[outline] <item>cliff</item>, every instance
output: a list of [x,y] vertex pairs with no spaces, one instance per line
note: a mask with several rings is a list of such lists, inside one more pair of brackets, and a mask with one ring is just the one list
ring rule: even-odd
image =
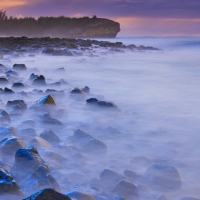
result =
[[12,36],[19,37],[23,36],[30,37],[44,37],[75,38],[114,38],[120,30],[120,24],[111,20],[107,19],[94,17],[92,18],[87,17],[79,18],[70,18],[61,16],[63,17],[41,17],[36,19],[29,17],[21,19],[13,18],[9,18],[2,20],[0,18],[0,35],[5,36]]

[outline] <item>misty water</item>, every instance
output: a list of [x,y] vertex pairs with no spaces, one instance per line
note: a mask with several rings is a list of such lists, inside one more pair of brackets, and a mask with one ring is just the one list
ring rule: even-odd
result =
[[[24,63],[30,71],[24,73],[19,80],[26,83],[31,73],[44,75],[48,84],[64,79],[68,84],[52,88],[65,91],[65,97],[55,97],[56,104],[59,109],[65,109],[66,113],[62,115],[52,111],[52,116],[60,120],[66,126],[61,129],[52,129],[64,142],[69,143],[69,137],[79,128],[105,143],[108,149],[106,155],[84,155],[84,165],[69,158],[69,165],[57,170],[71,181],[59,183],[59,176],[52,172],[58,182],[62,187],[62,192],[66,193],[73,189],[76,185],[81,183],[90,184],[92,179],[99,179],[99,174],[105,169],[110,169],[123,175],[123,170],[131,170],[140,175],[144,175],[146,170],[154,163],[175,167],[179,172],[182,184],[180,189],[173,191],[161,191],[150,188],[141,190],[141,200],[149,199],[150,194],[156,193],[165,194],[168,199],[173,200],[186,196],[200,197],[199,183],[200,173],[199,167],[200,163],[200,151],[199,147],[200,139],[200,56],[200,38],[181,37],[167,38],[143,37],[139,38],[123,38],[107,39],[111,41],[120,41],[124,43],[157,47],[162,51],[142,51],[106,52],[102,49],[91,50],[92,56],[78,56],[66,57],[37,55],[33,57],[10,58],[10,62],[6,61],[0,62],[10,67],[16,63]],[[87,109],[85,99],[75,99],[68,94],[76,87],[82,88],[86,86],[90,87],[90,92],[100,99],[112,102],[118,106],[123,113],[116,114]],[[13,120],[12,125],[20,129],[20,124],[23,120],[32,119],[40,113],[38,112],[24,115]],[[107,138],[106,131],[108,126],[116,129],[126,136]],[[37,100],[46,95],[42,94],[29,98],[23,97],[29,107]],[[47,128],[37,123],[35,129],[38,135]],[[93,194],[92,190],[82,187],[83,191]],[[62,66],[66,71],[55,71]],[[6,103],[8,97],[2,97],[2,101]],[[24,91],[33,91],[30,87]],[[44,91],[48,88],[38,88]],[[9,99],[16,99],[16,96]]]

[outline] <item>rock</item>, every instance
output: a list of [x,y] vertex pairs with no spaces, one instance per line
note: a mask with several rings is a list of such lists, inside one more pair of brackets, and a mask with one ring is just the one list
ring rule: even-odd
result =
[[58,96],[65,96],[65,94],[63,90],[59,91],[52,89],[48,89],[44,92],[47,94]]
[[75,87],[77,88],[75,88],[69,93],[72,94],[77,94],[86,95],[86,94],[82,89]]
[[58,190],[59,190],[59,186],[57,182],[53,176],[52,175],[49,169],[46,164],[41,164],[30,174],[20,183],[21,187],[24,188],[24,191],[29,194],[45,188],[52,188]]
[[40,85],[45,86],[46,84],[45,77],[42,75],[39,76],[33,80],[32,84],[35,85]]
[[8,154],[15,155],[16,151],[21,148],[25,148],[25,144],[24,143],[20,138],[16,137],[7,137],[0,141],[0,148],[2,153]]
[[52,148],[51,144],[47,141],[40,137],[36,137],[32,139],[30,143],[32,145],[39,149],[39,148],[43,149],[41,148],[50,149]]
[[67,139],[71,142],[69,143],[74,143],[75,145],[82,146],[88,142],[89,142],[90,139],[94,139],[93,138],[90,134],[86,133],[79,129],[77,129],[76,131],[75,129],[73,136],[72,136]]
[[22,181],[31,173],[41,164],[44,162],[38,153],[37,149],[35,147],[31,146],[31,147],[24,149],[20,149],[16,152],[15,157],[15,162],[11,169],[11,173],[15,175],[15,179],[20,182]]
[[49,130],[47,130],[43,131],[40,135],[40,137],[47,141],[51,144],[53,145],[58,144],[62,141],[61,140],[54,132]]
[[7,170],[2,167],[0,167],[0,194],[2,199],[4,197],[6,199],[12,200],[24,197],[25,195],[22,191],[21,189],[13,177]]
[[35,127],[35,121],[33,120],[26,120],[22,122],[21,121],[21,125],[24,129],[25,128]]
[[17,130],[15,128],[11,127],[1,127],[0,125],[0,140],[5,139],[3,138],[8,137],[17,136]]
[[22,115],[22,107],[20,105],[16,105],[12,107],[14,108],[11,110],[10,110],[9,114],[12,115]]
[[36,133],[35,129],[31,128],[24,128],[26,129],[22,129],[19,134],[22,139],[26,142],[28,143],[35,137],[37,137],[37,133]]
[[153,164],[150,168],[146,170],[145,175],[144,175],[146,183],[150,186],[149,187],[157,190],[166,191],[171,191],[176,190],[181,188],[181,181],[179,173],[177,169],[173,167],[160,164]]
[[50,113],[46,113],[42,114],[38,115],[38,116],[40,120],[40,122],[45,123],[51,125],[63,125],[60,121],[54,118],[53,118],[48,114]]
[[86,87],[82,88],[82,91],[88,94],[90,92],[90,88],[88,86],[84,86]]
[[106,169],[102,171],[100,175],[100,179],[104,187],[105,187],[110,190],[113,189],[116,184],[121,180],[126,179],[126,178],[119,174],[109,169]]
[[11,108],[15,106],[16,105],[21,105],[19,106],[23,109],[21,110],[26,110],[27,108],[27,107],[26,103],[22,100],[15,100],[13,101],[8,101],[6,107]]
[[9,84],[9,80],[8,79],[4,77],[0,77],[0,83],[4,85],[7,84],[5,85]]
[[12,86],[12,88],[16,89],[17,88],[25,88],[25,87],[22,83],[18,82],[19,83],[14,83]]
[[125,177],[126,177],[131,180],[133,181],[137,181],[141,176],[134,172],[135,171],[128,170],[124,170],[124,173]]
[[35,73],[32,73],[29,78],[30,80],[34,80],[38,78],[40,76],[33,74]]
[[120,180],[112,191],[113,193],[123,197],[131,199],[138,200],[140,199],[138,191],[136,186],[132,183],[126,180]]
[[3,91],[4,94],[13,94],[16,93],[12,90],[6,87],[5,87]]
[[8,70],[4,73],[7,75],[16,76],[20,75],[15,71],[10,69],[11,70]]
[[96,104],[97,105],[98,103],[98,99],[94,98],[90,98],[85,101],[89,104]]
[[82,152],[92,154],[105,154],[107,151],[107,147],[104,143],[99,140],[95,139],[92,139],[82,147]]
[[2,109],[0,109],[0,117],[4,119],[2,120],[8,123],[12,122],[11,121],[9,114],[4,110]]
[[55,189],[47,188],[42,190],[38,192],[37,192],[29,197],[28,197],[22,200],[71,200],[71,198],[54,190]]
[[95,198],[88,194],[78,191],[70,191],[72,192],[67,192],[69,193],[65,194],[73,199],[80,200],[95,200]]
[[22,64],[14,64],[13,67],[13,69],[18,70],[27,70],[27,69],[26,65]]

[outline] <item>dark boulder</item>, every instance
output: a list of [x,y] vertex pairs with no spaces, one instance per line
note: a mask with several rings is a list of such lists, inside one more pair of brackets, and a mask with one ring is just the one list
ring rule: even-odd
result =
[[177,169],[173,167],[164,165],[162,164],[153,164],[150,168],[146,170],[145,175],[145,180],[149,187],[157,190],[166,191],[171,191],[176,190],[181,188],[181,181],[179,173]]
[[0,77],[0,83],[4,85],[7,84],[9,84],[9,80],[8,79],[4,77]]
[[6,87],[5,87],[3,91],[4,94],[13,94],[16,93],[12,90]]
[[54,190],[55,189],[48,188],[46,188],[42,190],[38,192],[37,192],[29,197],[28,197],[22,200],[71,200],[71,198]]
[[12,88],[16,89],[19,88],[25,88],[25,87],[22,83],[18,82],[16,84],[15,82],[12,86]]
[[70,93],[71,94],[77,94],[86,95],[86,93],[81,89],[77,87],[73,89]]
[[27,68],[25,64],[14,64],[13,67],[13,69],[18,70],[27,70]]

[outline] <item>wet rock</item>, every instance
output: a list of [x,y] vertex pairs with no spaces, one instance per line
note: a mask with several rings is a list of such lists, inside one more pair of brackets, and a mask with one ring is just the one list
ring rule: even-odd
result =
[[38,116],[40,120],[40,122],[49,124],[50,126],[50,124],[53,125],[63,125],[60,121],[56,119],[51,117],[49,113],[46,113],[42,114],[38,115]]
[[1,109],[0,110],[0,117],[3,118],[3,121],[9,123],[11,122],[10,116],[9,115],[5,110]]
[[13,177],[7,170],[2,167],[0,167],[0,192],[1,198],[9,199],[10,200],[19,199],[21,196],[21,198],[25,196],[21,189]]
[[77,94],[86,95],[86,94],[82,89],[75,87],[77,88],[75,88],[69,93],[72,94]]
[[46,84],[45,77],[42,75],[39,76],[33,80],[32,84],[34,85],[38,85],[45,86]]
[[1,127],[0,125],[0,140],[5,139],[3,138],[8,137],[17,136],[17,132],[18,133],[16,129],[12,127]]
[[78,191],[70,191],[72,192],[68,192],[67,195],[68,196],[72,198],[72,199],[81,200],[95,200],[95,198],[88,194]]
[[40,135],[40,137],[47,141],[51,144],[53,145],[58,144],[62,141],[61,140],[54,132],[49,130],[47,130],[43,131]]
[[27,108],[27,107],[26,103],[22,100],[14,100],[12,101],[8,101],[6,107],[11,108],[15,106],[16,105],[21,105],[19,106],[23,109],[21,110],[26,110]]
[[14,83],[12,86],[12,88],[16,89],[19,88],[25,88],[25,87],[22,83],[18,82],[19,83]]
[[38,192],[37,192],[29,197],[28,197],[22,200],[71,200],[71,198],[54,190],[55,189],[47,188],[42,190]]
[[121,196],[131,199],[139,200],[140,199],[138,191],[136,186],[132,183],[126,180],[120,180],[112,191],[113,193],[118,195]]
[[124,170],[124,173],[125,177],[126,177],[131,180],[134,181],[136,181],[140,178],[142,177],[133,171],[129,170]]
[[7,84],[5,85],[9,84],[9,80],[8,79],[4,77],[0,77],[0,83],[4,85]]
[[6,87],[5,87],[3,91],[4,94],[13,94],[16,93],[12,90]]
[[27,68],[25,64],[14,64],[13,67],[13,69],[18,70],[23,70],[21,71],[26,70],[27,70]]
[[40,137],[36,137],[32,139],[30,143],[32,145],[39,149],[43,149],[41,148],[47,149],[51,149],[52,147],[50,143],[44,139]]
[[4,73],[7,75],[16,76],[20,75],[15,71],[10,69],[11,70],[8,70]]
[[87,93],[87,95],[90,91],[90,88],[88,86],[84,86],[86,87],[82,88],[83,92]]
[[24,143],[20,138],[16,137],[7,137],[9,138],[4,138],[4,139],[0,141],[0,148],[2,153],[8,154],[15,155],[16,151],[21,148],[25,148],[25,144]]
[[145,180],[149,187],[157,190],[166,191],[171,191],[176,190],[181,188],[181,182],[179,173],[177,169],[173,167],[160,164],[153,164],[150,168],[146,170],[145,175]]
[[104,143],[99,140],[95,139],[92,139],[82,147],[82,152],[92,154],[105,154],[107,151],[107,147]]

